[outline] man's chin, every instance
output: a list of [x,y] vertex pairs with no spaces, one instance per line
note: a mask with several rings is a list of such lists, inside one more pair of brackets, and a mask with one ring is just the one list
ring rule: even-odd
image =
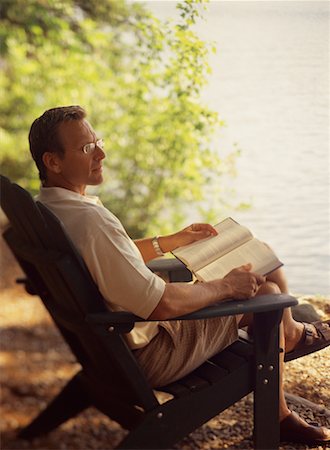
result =
[[101,173],[97,178],[95,177],[91,180],[90,181],[88,184],[92,186],[95,186],[101,184],[103,181],[103,176]]

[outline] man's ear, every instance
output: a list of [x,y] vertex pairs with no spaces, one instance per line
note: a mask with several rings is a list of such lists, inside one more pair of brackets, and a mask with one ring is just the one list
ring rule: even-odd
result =
[[43,162],[48,171],[53,172],[51,173],[59,174],[61,171],[61,160],[58,154],[54,152],[45,152],[42,157]]

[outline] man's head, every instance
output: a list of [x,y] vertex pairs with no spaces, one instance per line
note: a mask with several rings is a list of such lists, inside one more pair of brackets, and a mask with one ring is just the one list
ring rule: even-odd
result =
[[39,171],[40,179],[44,185],[64,187],[82,193],[87,184],[95,185],[102,182],[102,166],[101,161],[105,156],[102,141],[97,139],[95,133],[89,123],[85,120],[86,114],[85,110],[79,106],[68,106],[55,108],[48,110],[33,122],[29,135],[30,151]]

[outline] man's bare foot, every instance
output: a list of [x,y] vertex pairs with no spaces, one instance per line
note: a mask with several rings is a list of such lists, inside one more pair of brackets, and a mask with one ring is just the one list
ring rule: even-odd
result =
[[285,419],[280,422],[280,439],[283,443],[283,441],[300,443],[307,444],[319,444],[321,445],[327,442],[330,442],[330,429],[324,427],[311,425],[301,418],[295,412],[291,412]]
[[[286,352],[290,352],[291,351],[300,343],[303,338],[304,330],[304,324],[301,322],[295,322],[295,327],[290,327],[289,331],[285,329],[284,333],[285,337],[285,344]],[[315,333],[317,337],[317,333],[315,329]]]
[[295,328],[289,333],[285,333],[285,339],[286,353],[287,353],[301,349],[306,348],[306,354],[317,350],[325,347],[330,344],[330,321],[318,322],[307,323],[303,322],[296,322]]

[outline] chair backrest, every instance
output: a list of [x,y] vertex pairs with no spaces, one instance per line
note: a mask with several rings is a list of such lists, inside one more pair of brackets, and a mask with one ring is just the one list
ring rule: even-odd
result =
[[[119,333],[105,333],[102,337],[86,320],[86,316],[95,313],[109,312],[106,305],[84,262],[66,233],[61,223],[47,207],[40,203],[34,201],[28,192],[1,175],[1,206],[9,220],[10,226],[4,233],[4,237],[27,276],[30,282],[42,300],[66,341],[87,375],[97,383],[103,382],[110,390],[113,385],[114,395],[123,396],[131,402],[147,408],[154,404],[155,399],[147,383],[125,341]],[[119,358],[121,354],[126,364]]]

